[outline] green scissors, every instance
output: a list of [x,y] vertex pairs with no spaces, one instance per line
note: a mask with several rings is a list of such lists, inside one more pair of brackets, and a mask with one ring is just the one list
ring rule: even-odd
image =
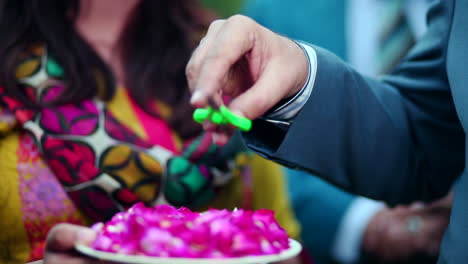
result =
[[246,132],[250,130],[252,126],[252,121],[246,118],[236,115],[229,110],[226,106],[220,106],[218,110],[211,106],[207,106],[209,107],[196,109],[193,114],[194,120],[199,123],[203,123],[206,119],[217,125],[232,125],[238,128],[242,131]]

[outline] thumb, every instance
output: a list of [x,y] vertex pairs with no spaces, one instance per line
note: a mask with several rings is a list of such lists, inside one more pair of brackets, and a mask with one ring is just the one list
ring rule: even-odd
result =
[[234,112],[252,120],[261,116],[284,98],[294,83],[291,72],[280,69],[280,63],[275,60],[272,60],[265,69],[260,77],[252,87],[232,100],[229,105],[229,108]]
[[95,240],[96,236],[96,232],[91,229],[84,227],[75,225],[67,224],[59,224],[52,229],[48,234],[46,246],[46,250],[53,251],[67,251],[73,249],[76,244],[82,244],[89,245]]

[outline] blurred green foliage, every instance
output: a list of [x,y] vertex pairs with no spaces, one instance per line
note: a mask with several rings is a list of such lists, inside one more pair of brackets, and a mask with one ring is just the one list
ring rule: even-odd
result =
[[214,10],[219,16],[223,17],[227,17],[240,12],[242,5],[244,1],[242,0],[202,0],[203,5],[210,9]]

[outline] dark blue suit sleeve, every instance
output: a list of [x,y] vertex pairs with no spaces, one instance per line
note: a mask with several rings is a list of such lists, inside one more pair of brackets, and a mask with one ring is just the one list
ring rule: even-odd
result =
[[268,158],[288,166],[305,170],[321,177],[352,192],[380,200],[384,200],[392,204],[410,202],[416,200],[431,200],[445,195],[464,166],[464,133],[457,116],[448,82],[446,70],[446,50],[451,24],[453,9],[453,1],[437,1],[429,13],[429,22],[428,33],[415,47],[393,74],[382,80],[374,80],[362,76],[330,53],[316,46],[318,68],[314,88],[310,98],[288,130],[284,131],[265,121],[256,120],[252,131],[244,135],[249,147]]

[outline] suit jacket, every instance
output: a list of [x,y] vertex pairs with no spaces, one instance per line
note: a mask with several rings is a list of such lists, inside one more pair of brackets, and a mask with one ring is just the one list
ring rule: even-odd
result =
[[[347,1],[343,0],[316,1],[300,0],[284,1],[280,0],[248,0],[242,13],[274,31],[295,39],[300,39],[326,47],[342,58],[345,58],[346,45],[345,36],[345,5]],[[341,190],[316,177],[303,172],[288,169],[288,189],[296,217],[301,224],[301,237],[304,245],[314,258],[314,263],[330,263],[332,250],[337,231],[346,212],[355,196]],[[310,26],[307,22],[314,24],[321,24],[320,28]]]
[[252,131],[245,136],[248,145],[259,153],[273,160],[294,168],[299,168],[316,174],[337,185],[356,193],[395,204],[419,200],[431,200],[444,196],[459,177],[455,187],[454,201],[450,225],[444,238],[439,263],[468,263],[468,176],[463,170],[465,166],[465,129],[468,125],[468,70],[465,66],[468,61],[468,15],[468,0],[438,0],[428,13],[428,32],[393,73],[382,80],[373,80],[360,75],[329,52],[316,47],[318,68],[314,88],[309,99],[293,123],[288,128],[280,128],[269,122],[257,120]]

